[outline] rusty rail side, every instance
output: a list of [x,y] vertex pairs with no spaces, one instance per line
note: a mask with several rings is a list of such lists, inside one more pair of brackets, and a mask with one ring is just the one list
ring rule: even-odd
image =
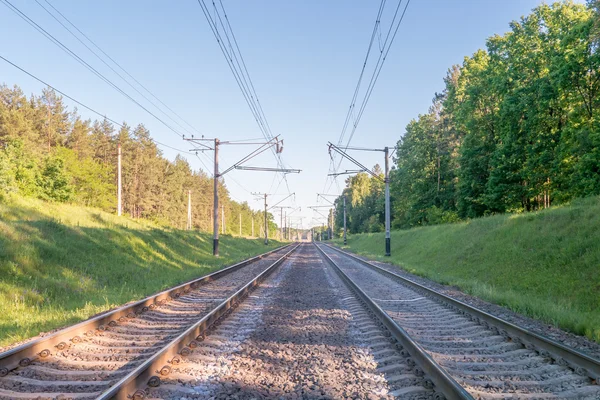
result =
[[301,244],[298,244],[277,260],[261,273],[192,326],[169,343],[147,360],[98,397],[97,400],[106,400],[110,399],[121,400],[140,400],[146,398],[145,386],[157,387],[161,384],[160,376],[166,376],[171,372],[172,366],[176,365],[191,352],[193,348],[197,346],[197,341],[202,340],[205,332],[217,321],[232,311],[234,307],[238,304],[277,267],[285,261]]
[[485,324],[496,329],[500,333],[509,337],[514,341],[521,341],[525,347],[534,348],[541,353],[546,353],[561,364],[565,364],[581,375],[587,376],[600,384],[600,360],[527,329],[516,325],[484,311],[431,289],[416,282],[380,267],[355,255],[342,250],[333,245],[325,244],[330,248],[390,278],[398,282],[409,286],[437,300],[447,304],[464,314],[472,315]]
[[292,246],[288,244],[214,272],[187,282],[153,295],[147,297],[131,304],[120,307],[66,328],[60,330],[50,335],[37,339],[0,353],[0,377],[8,375],[11,370],[29,365],[32,361],[49,356],[55,349],[61,350],[67,347],[69,343],[79,343],[84,335],[93,335],[94,331],[98,329],[102,330],[105,326],[112,326],[119,321],[123,321],[129,318],[134,318],[141,313],[152,309],[168,300],[189,292],[202,284],[219,278],[282,249]]
[[457,382],[415,341],[410,336],[403,328],[399,325],[356,284],[319,246],[314,244],[324,258],[335,270],[342,279],[349,287],[386,327],[393,336],[409,354],[416,363],[433,383],[436,389],[435,399],[461,400],[473,400],[472,396]]

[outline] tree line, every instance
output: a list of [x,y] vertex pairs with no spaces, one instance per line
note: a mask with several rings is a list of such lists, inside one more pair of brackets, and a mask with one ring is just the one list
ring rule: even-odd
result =
[[[191,189],[193,229],[212,231],[213,179],[202,171],[195,171],[180,154],[173,160],[166,159],[142,123],[133,128],[124,122],[118,131],[110,121],[84,119],[77,110],[69,111],[61,96],[50,89],[44,89],[41,95],[27,97],[18,86],[10,87],[4,84],[0,88],[0,200],[9,193],[40,198],[48,201],[67,202],[115,212],[116,206],[117,145],[122,146],[122,196],[123,212],[134,218],[145,218],[177,228],[186,228],[188,192]],[[222,180],[217,188],[225,216],[226,233],[238,235],[240,213],[242,222],[242,235],[251,236],[253,220],[255,236],[260,236],[264,223],[264,213],[252,210],[246,202],[240,203],[232,200]],[[277,233],[272,215],[268,213],[270,237]]]
[[[495,35],[487,40],[486,47],[465,58],[462,64],[452,66],[445,75],[443,92],[435,94],[428,112],[412,120],[399,140],[390,177],[393,227],[401,228],[449,222],[497,213],[532,211],[567,202],[575,198],[600,194],[600,4],[597,0],[584,5],[566,1],[540,5],[528,15],[510,24],[510,31],[503,35]],[[348,225],[351,232],[371,232],[383,230],[383,184],[364,173],[348,178],[343,194],[347,200]],[[342,226],[342,197],[336,199],[336,229]]]

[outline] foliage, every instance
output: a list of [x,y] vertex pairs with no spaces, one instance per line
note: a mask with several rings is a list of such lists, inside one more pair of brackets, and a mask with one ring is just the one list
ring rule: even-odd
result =
[[600,343],[600,276],[597,271],[600,260],[600,230],[600,196],[575,201],[571,204],[528,213],[498,215],[464,222],[393,231],[391,238],[391,257],[383,257],[384,237],[382,233],[350,235],[348,239],[348,248],[358,253],[400,266],[407,271],[447,285],[457,286],[468,293],[587,337]]
[[66,202],[70,200],[72,196],[73,189],[69,183],[68,178],[65,173],[64,162],[62,158],[48,157],[43,161],[41,170],[39,175],[37,184],[41,191],[40,198],[47,200],[52,200],[62,202]]
[[[141,124],[132,128],[124,122],[119,131],[107,120],[97,121],[83,120],[76,110],[68,111],[61,98],[52,89],[44,89],[41,96],[26,97],[18,87],[10,88],[4,85],[0,87],[0,194],[12,193],[60,202],[69,202],[115,212],[116,206],[116,180],[117,148],[120,143],[122,150],[123,212],[133,217],[154,220],[182,229],[187,225],[188,189],[192,194],[192,218],[193,228],[207,231],[212,230],[212,179],[203,172],[194,170],[181,155],[172,161],[166,159],[150,136],[150,132]],[[224,184],[220,182],[218,189],[226,220],[226,233],[239,234],[239,215],[242,217],[242,235],[250,237],[254,220],[256,237],[263,230],[264,213],[251,210],[247,203],[241,204],[231,200]],[[272,215],[268,214],[270,236],[275,236],[277,231]]]
[[[488,38],[486,50],[479,50],[448,70],[443,91],[435,96],[428,112],[411,121],[398,142],[394,169],[391,174],[392,226],[399,228],[434,224],[506,212],[534,211],[567,202],[575,198],[600,194],[600,7],[598,1],[589,1],[588,6],[566,1],[552,4],[542,4],[525,17],[511,23],[509,33]],[[372,232],[368,216],[351,212],[351,232]],[[364,192],[369,183],[348,180],[346,195],[356,195],[356,185]],[[369,200],[371,206],[383,202],[378,196]],[[380,209],[374,207],[370,213],[380,219]],[[338,206],[337,227],[342,225]]]
[[[342,195],[335,200],[334,224],[339,234],[343,226],[343,195],[346,199],[347,229],[351,232],[381,232],[384,228],[384,213],[383,192],[384,188],[383,183],[380,179],[373,178],[366,173],[359,173],[347,179],[347,186],[344,190]],[[372,170],[382,178],[384,177],[380,167],[377,164]]]

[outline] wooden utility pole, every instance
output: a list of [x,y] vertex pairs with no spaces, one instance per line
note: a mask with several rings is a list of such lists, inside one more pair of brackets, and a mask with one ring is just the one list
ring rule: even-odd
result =
[[239,235],[241,238],[242,234],[242,216],[240,212],[239,214]]
[[252,237],[256,236],[255,235],[254,226],[254,219],[252,215],[252,223],[251,225]]
[[118,143],[117,162],[117,215],[120,216],[122,215],[122,166],[121,168],[122,154],[121,145],[122,144]]
[[265,245],[268,245],[268,230],[267,211],[267,195],[265,192],[264,197],[264,214],[265,234],[265,242],[264,240]]
[[346,218],[346,197],[347,196],[343,195],[343,237],[343,241],[344,245],[347,245],[347,237]]
[[188,190],[188,201],[187,220],[187,230],[191,230],[192,228],[192,218],[191,199],[191,190]]

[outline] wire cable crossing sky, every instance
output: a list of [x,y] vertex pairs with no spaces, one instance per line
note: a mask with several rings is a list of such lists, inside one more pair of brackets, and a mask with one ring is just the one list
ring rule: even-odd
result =
[[[278,169],[302,168],[302,174],[293,174],[232,170],[226,178],[231,196],[261,210],[263,205],[250,192],[273,193],[273,203],[295,191],[290,203],[303,208],[297,212],[306,226],[312,218],[326,220],[309,209],[318,194],[340,194],[343,181],[328,175],[354,169],[350,164],[327,154],[327,141],[343,148],[353,146],[366,148],[392,146],[401,138],[409,121],[430,108],[432,95],[443,90],[446,70],[486,45],[487,38],[510,30],[509,23],[528,13],[541,2],[537,0],[515,0],[447,3],[430,0],[382,0],[375,2],[347,2],[342,0],[295,2],[268,0],[259,3],[234,0],[207,0],[148,3],[142,0],[74,3],[66,0],[37,0],[30,2],[2,0],[0,34],[6,38],[19,37],[4,42],[0,69],[5,85],[18,85],[26,94],[39,93],[50,84],[64,96],[69,107],[79,106],[83,117],[110,119],[116,126],[144,124],[169,159],[183,157],[195,168],[212,175],[212,154],[189,152],[181,137],[203,136],[235,141],[259,137],[267,140],[279,135],[284,141],[284,154],[266,153],[257,158],[253,166]],[[244,146],[233,146],[221,153],[223,166],[244,156]],[[361,152],[356,158],[369,168],[383,161],[375,155]]]

